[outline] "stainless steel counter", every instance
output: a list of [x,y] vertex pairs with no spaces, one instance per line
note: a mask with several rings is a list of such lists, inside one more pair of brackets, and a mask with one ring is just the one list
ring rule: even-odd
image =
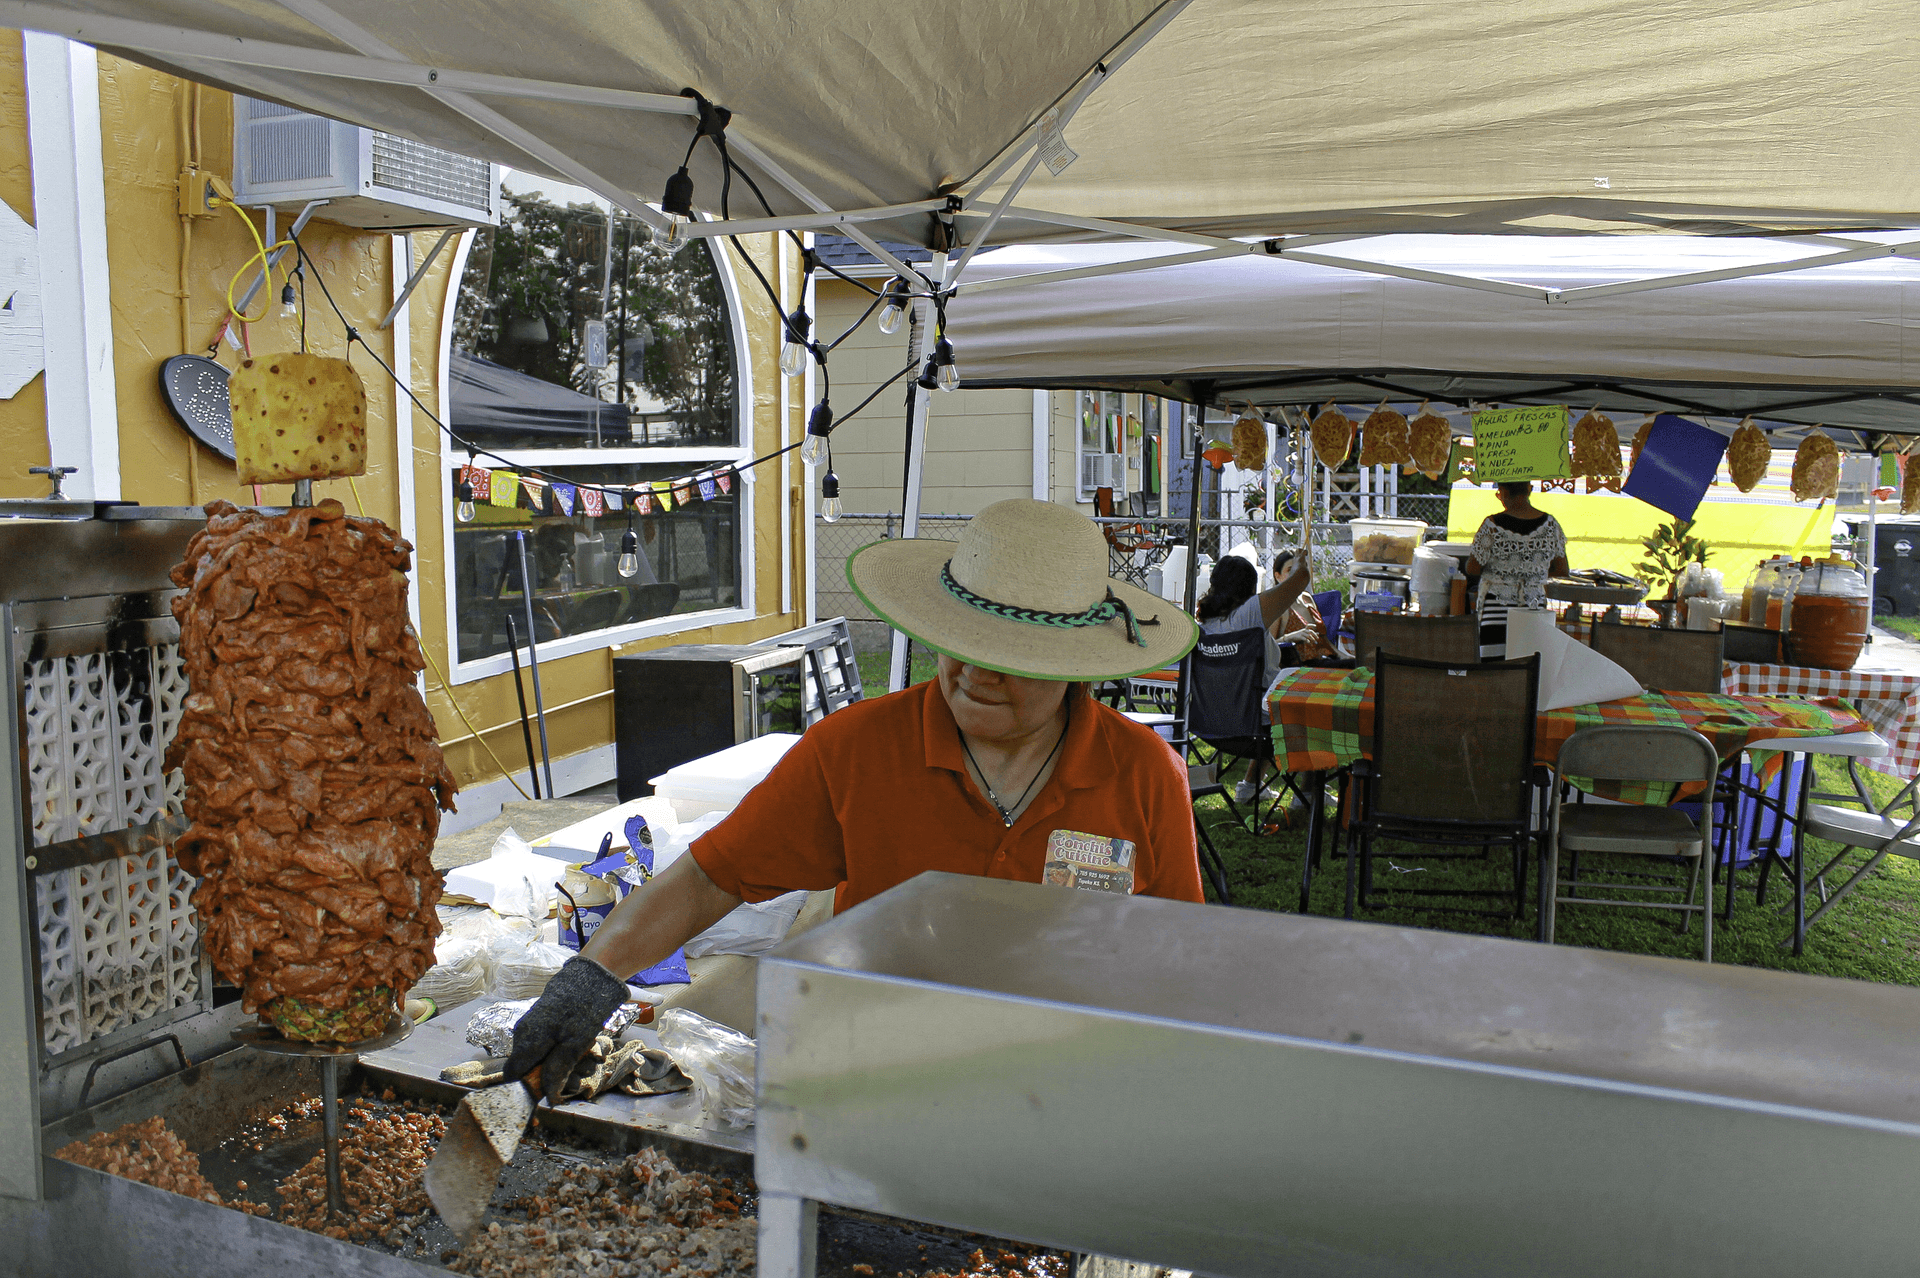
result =
[[1908,1188],[1920,1146],[1920,991],[1881,985],[943,875],[925,875],[777,949],[760,962],[760,1099],[756,1173],[763,1197],[762,1275],[804,1273],[807,1203],[822,1201],[1042,1243],[1222,1274],[1637,1274],[1912,1273],[1920,1242]]

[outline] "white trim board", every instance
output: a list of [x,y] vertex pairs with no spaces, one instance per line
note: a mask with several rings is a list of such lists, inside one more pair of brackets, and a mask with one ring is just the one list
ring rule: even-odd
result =
[[[505,803],[521,801],[524,797],[514,786],[515,780],[525,785],[526,773],[522,768],[510,780],[503,777],[462,790],[456,800],[459,811],[443,815],[439,831],[441,835],[453,834],[483,824],[499,815]],[[562,797],[614,780],[616,776],[615,745],[607,744],[554,759],[551,763],[554,787]]]
[[74,467],[64,489],[66,497],[111,501],[121,497],[119,426],[115,388],[97,60],[93,47],[30,31],[23,38],[35,221],[38,237],[44,332],[47,426],[50,465]]

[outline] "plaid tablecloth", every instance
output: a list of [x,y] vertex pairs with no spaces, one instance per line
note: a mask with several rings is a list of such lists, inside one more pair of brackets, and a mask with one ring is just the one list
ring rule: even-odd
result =
[[1920,674],[1887,670],[1836,671],[1797,666],[1728,662],[1723,671],[1723,690],[1728,694],[1842,699],[1892,746],[1888,756],[1861,760],[1866,766],[1907,780],[1920,771]]
[[[1552,765],[1565,741],[1581,728],[1609,724],[1687,726],[1707,737],[1724,763],[1754,741],[1863,731],[1869,727],[1845,705],[1778,697],[1650,692],[1631,698],[1540,712],[1536,722],[1536,760]],[[1276,761],[1287,772],[1325,771],[1371,755],[1373,724],[1373,676],[1371,671],[1303,668],[1282,674],[1269,695],[1270,718],[1278,734]],[[1581,787],[1606,797],[1634,803],[1665,804],[1675,799],[1674,786],[1637,783],[1608,783]],[[1777,769],[1778,755],[1767,761],[1767,772]]]

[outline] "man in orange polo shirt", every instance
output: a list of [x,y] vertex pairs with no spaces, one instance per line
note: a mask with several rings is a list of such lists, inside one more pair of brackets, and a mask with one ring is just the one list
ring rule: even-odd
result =
[[629,894],[518,1023],[506,1074],[517,1079],[539,1064],[550,1099],[626,993],[625,977],[658,962],[742,903],[798,890],[837,888],[836,910],[845,910],[924,871],[943,871],[1199,901],[1203,900],[1185,767],[1157,734],[1087,696],[1085,682],[1161,668],[1185,654],[1198,633],[1190,617],[1158,598],[1107,576],[1106,543],[1092,522],[1059,505],[1017,499],[994,504],[972,520],[957,542],[891,539],[866,547],[848,561],[849,580],[875,613],[940,653],[938,678],[903,692],[850,706],[814,725],[729,817],[647,885]]

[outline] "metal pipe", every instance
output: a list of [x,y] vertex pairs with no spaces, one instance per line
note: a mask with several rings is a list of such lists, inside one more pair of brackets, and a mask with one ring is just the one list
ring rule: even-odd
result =
[[[1200,528],[1201,467],[1205,463],[1201,455],[1204,439],[1206,407],[1212,396],[1213,382],[1209,380],[1194,381],[1195,415],[1189,434],[1191,439],[1190,504],[1188,523],[1188,550],[1184,591],[1184,609],[1190,616],[1195,612]],[[1182,759],[1186,758],[1191,668],[1191,652],[1181,659],[1178,674],[1173,744]]]
[[289,505],[295,507],[309,507],[313,505],[312,490],[312,480],[308,479],[294,480],[292,497]]
[[[901,534],[903,539],[917,537],[922,491],[925,449],[930,423],[931,391],[915,382],[910,386],[906,438],[903,461],[903,504]],[[909,356],[918,364],[932,352],[940,335],[937,309],[925,300],[915,302],[914,313],[917,320],[909,339]],[[909,641],[905,631],[894,630],[890,652],[889,691],[903,690],[910,680]],[[927,271],[936,285],[944,281],[949,260],[945,249],[935,252]]]
[[533,605],[533,579],[529,571],[525,530],[516,530],[515,536],[528,631],[527,639],[528,661],[535,701],[535,714],[538,721],[542,764],[545,774],[547,797],[554,797],[547,729],[538,664]]
[[342,1060],[352,1061],[353,1056],[326,1056],[320,1060],[322,1078],[325,1169],[328,1212],[330,1218],[339,1218],[345,1214],[345,1202],[341,1178],[340,1153],[339,1070]]
[[532,735],[518,653],[518,642],[513,618],[509,611],[504,617],[509,639],[515,686],[533,793],[532,797],[536,800],[542,798]]

